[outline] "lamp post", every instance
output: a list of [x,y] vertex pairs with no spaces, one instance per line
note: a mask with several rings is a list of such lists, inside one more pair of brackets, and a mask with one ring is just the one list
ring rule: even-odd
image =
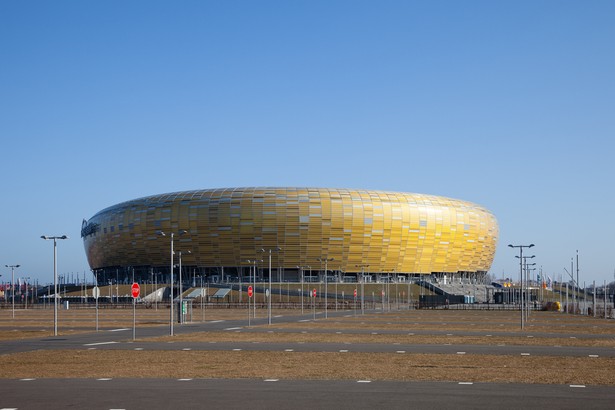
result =
[[317,258],[317,260],[321,262],[321,266],[323,261],[325,264],[325,318],[328,318],[328,285],[328,262],[334,260],[334,258]]
[[42,239],[47,240],[53,240],[54,246],[53,248],[54,252],[54,336],[57,336],[57,329],[58,313],[57,308],[58,310],[57,301],[58,288],[57,279],[58,279],[57,272],[57,240],[63,240],[68,239],[69,236],[63,235],[61,236],[41,236]]
[[370,266],[369,264],[362,264],[358,265],[355,265],[355,267],[361,267],[361,314],[364,315],[364,280],[365,276],[364,273],[364,269]]
[[[173,336],[174,334],[173,319],[174,313],[174,309],[173,305],[174,305],[173,297],[174,293],[173,274],[174,266],[173,262],[174,252],[174,237],[175,233],[171,231],[170,236],[170,240],[171,238],[170,245],[171,245],[170,252],[171,261],[170,266],[170,326],[170,335]],[[180,230],[179,236],[188,232],[185,230]],[[162,230],[157,233],[162,236],[167,236]]]
[[257,263],[259,262],[263,262],[263,260],[247,260],[247,262],[252,264],[253,270],[252,282],[253,286],[253,318],[256,318],[256,285]]
[[[182,250],[178,251],[179,263],[179,306],[180,312],[179,316],[180,318],[179,323],[182,324],[184,323],[184,319],[183,314],[184,316],[183,307],[183,292],[182,271]],[[185,252],[189,254],[192,252],[189,250]]]
[[264,253],[267,252],[269,253],[269,279],[268,300],[268,324],[271,325],[271,314],[272,284],[272,252],[274,251],[278,252],[282,249],[279,247],[275,247],[277,248],[270,248],[266,250],[264,248],[260,251]]
[[15,291],[14,286],[14,270],[15,268],[19,268],[21,266],[18,264],[16,265],[5,265],[5,267],[10,267],[11,269],[11,279],[12,301],[12,317],[14,320],[15,316],[15,308],[14,295]]
[[519,258],[520,268],[520,277],[521,281],[520,285],[521,289],[521,310],[520,308],[521,314],[521,329],[524,329],[524,317],[523,300],[524,302],[523,293],[523,248],[531,248],[535,246],[534,244],[526,245],[515,245],[509,244],[508,247],[513,248],[518,248],[520,252]]
[[28,296],[28,282],[30,279],[30,277],[26,277],[24,278],[25,292],[25,306],[24,310],[27,310]]

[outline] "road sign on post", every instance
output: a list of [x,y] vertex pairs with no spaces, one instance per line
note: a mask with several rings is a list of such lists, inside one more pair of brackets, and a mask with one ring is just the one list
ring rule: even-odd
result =
[[133,283],[131,288],[132,292],[132,297],[134,298],[138,298],[140,294],[140,287],[138,283]]
[[317,292],[316,294],[316,289],[314,288],[312,292],[312,295],[315,299]]
[[253,288],[254,287],[250,286],[248,288],[248,296],[251,298],[253,295]]
[[354,296],[356,299],[357,295],[357,290],[355,287],[354,292]]

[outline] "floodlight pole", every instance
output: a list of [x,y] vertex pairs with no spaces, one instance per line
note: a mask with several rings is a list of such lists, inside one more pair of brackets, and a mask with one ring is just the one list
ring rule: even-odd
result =
[[64,235],[60,236],[41,236],[42,239],[47,240],[53,240],[54,245],[53,249],[54,253],[54,336],[58,335],[57,331],[58,317],[58,309],[57,302],[58,286],[57,281],[58,277],[57,272],[57,240],[63,240],[68,239],[68,236]]
[[509,244],[508,247],[513,248],[519,248],[520,253],[519,258],[520,262],[520,281],[521,279],[520,288],[521,292],[520,293],[520,300],[521,304],[520,308],[521,316],[521,329],[524,330],[524,313],[523,280],[523,248],[531,248],[535,246],[534,244],[526,245],[515,245]]
[[12,278],[11,280],[12,300],[12,317],[14,320],[15,316],[15,310],[14,291],[15,293],[14,286],[14,269],[20,267],[19,263],[16,265],[5,265],[5,267],[10,267],[11,269],[11,274]]

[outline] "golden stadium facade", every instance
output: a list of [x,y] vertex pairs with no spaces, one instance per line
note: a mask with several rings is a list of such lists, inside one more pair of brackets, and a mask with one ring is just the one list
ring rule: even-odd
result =
[[[170,272],[170,234],[174,232],[174,250],[182,252],[183,270],[207,276],[223,270],[243,275],[247,274],[251,261],[266,259],[263,250],[281,248],[273,254],[272,267],[283,271],[282,275],[297,275],[301,267],[320,271],[324,270],[318,259],[334,259],[328,263],[329,270],[357,276],[362,270],[376,274],[394,271],[396,275],[439,274],[485,274],[493,262],[498,236],[498,226],[494,215],[484,208],[469,202],[431,195],[365,190],[314,188],[224,188],[177,192],[150,196],[121,203],[104,209],[83,223],[81,234],[91,269],[109,277],[132,274],[145,279],[153,272]],[[259,265],[267,268],[267,260]]]

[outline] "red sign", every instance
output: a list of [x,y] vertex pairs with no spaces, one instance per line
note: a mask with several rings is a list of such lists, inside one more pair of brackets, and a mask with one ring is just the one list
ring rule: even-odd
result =
[[248,289],[248,296],[251,297],[253,296],[253,290],[252,286],[249,286]]
[[138,298],[140,294],[140,287],[138,283],[133,283],[131,289],[133,298]]
[[316,297],[316,289],[314,288],[312,292],[312,296],[315,297]]
[[354,289],[354,296],[356,299],[357,295],[357,289]]

